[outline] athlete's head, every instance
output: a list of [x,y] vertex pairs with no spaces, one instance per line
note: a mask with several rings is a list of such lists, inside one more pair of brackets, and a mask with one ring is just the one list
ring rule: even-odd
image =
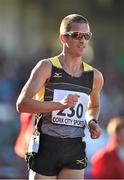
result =
[[69,15],[64,18],[63,19],[60,26],[60,34],[63,34],[70,31],[73,24],[76,23],[84,23],[89,24],[87,19],[81,15],[77,14],[72,14],[70,15]]
[[112,137],[116,138],[116,141],[123,146],[124,146],[124,117],[116,117],[112,119],[109,123],[107,127],[108,134]]

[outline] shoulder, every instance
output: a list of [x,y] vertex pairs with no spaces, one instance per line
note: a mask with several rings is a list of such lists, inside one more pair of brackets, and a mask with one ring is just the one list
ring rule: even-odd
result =
[[34,68],[34,69],[38,69],[43,68],[41,69],[46,68],[51,68],[52,64],[51,65],[50,59],[43,59],[39,61]]
[[52,64],[51,63],[49,59],[42,59],[44,60],[40,60],[35,66],[32,71],[32,73],[38,72],[37,73],[42,71],[43,72],[47,71],[51,71]]
[[92,156],[91,161],[93,163],[95,163],[104,159],[107,159],[109,157],[109,153],[106,148],[107,147],[103,147],[103,148],[97,151],[97,153],[96,153]]
[[40,60],[35,66],[32,70],[31,75],[31,79],[32,77],[38,79],[39,79],[43,78],[48,79],[51,75],[52,64],[49,59],[42,59],[44,60]]
[[93,89],[100,89],[101,90],[103,86],[104,82],[104,80],[103,76],[101,72],[95,68],[93,68],[94,76]]
[[98,80],[103,81],[104,81],[104,80],[103,76],[101,72],[95,68],[93,68],[94,74],[94,80],[100,81]]

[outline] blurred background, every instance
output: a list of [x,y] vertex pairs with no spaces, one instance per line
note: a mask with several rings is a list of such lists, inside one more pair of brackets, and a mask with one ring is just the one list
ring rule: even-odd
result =
[[100,124],[103,130],[103,134],[101,138],[95,142],[89,139],[89,135],[86,135],[87,147],[89,161],[86,173],[90,173],[90,159],[93,153],[105,144],[107,140],[106,127],[110,119],[115,116],[124,115],[124,108],[123,104],[124,100],[124,27],[124,1],[120,0],[50,0],[0,0],[0,178],[16,179],[21,178],[26,178],[28,171],[24,159],[17,156],[14,150],[15,143],[20,130],[20,120],[19,115],[16,111],[15,106],[16,101],[21,89],[28,78],[32,69],[37,62],[41,59],[56,55],[60,53],[62,47],[58,39],[59,33],[59,28],[61,20],[67,15],[74,13],[80,14],[86,17],[89,21],[93,37],[88,47],[85,52],[84,61],[87,62],[100,70],[103,74],[105,81],[104,87],[101,94],[101,103]]

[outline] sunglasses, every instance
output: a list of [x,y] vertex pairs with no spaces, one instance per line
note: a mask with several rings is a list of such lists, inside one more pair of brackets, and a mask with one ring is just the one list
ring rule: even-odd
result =
[[74,39],[78,40],[82,40],[83,36],[84,38],[84,39],[88,41],[89,40],[91,39],[92,35],[92,33],[90,32],[86,33],[78,32],[68,32],[63,34],[66,36],[69,36]]

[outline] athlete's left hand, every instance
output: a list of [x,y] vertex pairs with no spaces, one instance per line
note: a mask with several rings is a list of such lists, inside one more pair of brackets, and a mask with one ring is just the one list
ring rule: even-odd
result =
[[88,127],[90,134],[90,135],[92,139],[96,139],[100,137],[101,133],[101,129],[97,123],[93,121],[91,121],[88,123]]

